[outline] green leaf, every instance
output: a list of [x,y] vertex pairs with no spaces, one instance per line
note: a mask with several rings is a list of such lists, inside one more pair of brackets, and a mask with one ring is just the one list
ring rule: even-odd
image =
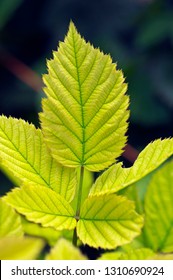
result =
[[162,168],[155,173],[148,187],[146,195],[144,208],[145,210],[145,222],[144,233],[147,244],[151,248],[156,251],[164,252],[169,253],[173,252],[173,161],[169,161],[171,162],[166,163]]
[[134,211],[134,206],[133,202],[129,201],[124,197],[119,196],[115,195],[109,195],[105,196],[93,197],[86,199],[81,209],[80,219],[77,224],[77,232],[78,236],[82,242],[96,248],[101,247],[105,249],[111,249],[129,242],[135,237],[140,234],[140,231],[143,224],[143,218]]
[[62,231],[58,231],[51,227],[43,227],[39,224],[38,224],[31,222],[30,222],[23,217],[22,218],[22,226],[25,233],[26,234],[31,236],[36,237],[44,238],[50,246],[52,246],[56,244],[57,240],[61,235],[62,237]]
[[0,200],[0,238],[12,236],[22,236],[23,234],[23,230],[22,228],[20,216],[16,213],[13,208],[6,203],[6,202],[1,199]]
[[68,202],[61,196],[54,191],[50,189],[45,187],[35,186],[24,186],[20,189],[16,188],[5,197],[6,202],[10,204],[13,207],[20,213],[26,216],[27,220],[39,223],[46,227],[53,227],[58,230],[67,229],[71,229],[75,228],[76,224],[76,220],[74,218],[74,212],[72,208]]
[[158,139],[151,143],[140,153],[133,166],[129,168],[122,168],[122,163],[119,163],[112,166],[107,170],[97,179],[90,192],[90,196],[108,194],[116,192],[126,187],[139,180],[148,174],[155,169],[160,165],[173,154],[173,138],[171,139],[166,139],[162,140]]
[[129,99],[125,94],[127,88],[121,71],[116,70],[116,65],[112,63],[111,57],[102,53],[99,49],[95,49],[81,37],[72,22],[64,42],[60,44],[58,51],[53,52],[53,59],[48,62],[48,74],[43,76],[47,98],[43,100],[43,113],[40,114],[42,128],[45,136],[45,139],[54,158],[63,165],[71,167],[83,166],[92,171],[97,171],[102,170],[112,164],[121,154],[126,141],[127,120],[129,115],[127,108],[129,103]]
[[64,196],[64,198],[70,201],[73,199],[75,191],[76,185],[76,175],[75,170],[70,168],[66,168],[57,163],[51,156],[43,140],[43,137],[40,129],[36,129],[33,125],[26,122],[20,119],[20,120],[13,118],[8,118],[4,116],[0,116],[0,152],[1,166],[6,173],[11,173],[14,178],[15,176],[18,180],[18,186],[22,183],[31,184],[38,184],[42,186],[50,187],[60,194]]
[[157,254],[153,256],[154,257],[149,259],[153,260],[173,260],[173,254]]
[[26,237],[21,238],[13,237],[7,237],[0,240],[0,259],[3,260],[32,260],[36,259],[39,255],[44,245],[44,244],[43,240],[34,238]]
[[155,254],[151,249],[145,248],[141,248],[137,249],[133,249],[127,252],[110,252],[102,254],[102,256],[98,259],[101,260],[144,260],[149,259],[155,255]]
[[86,257],[81,253],[79,249],[73,246],[70,241],[66,240],[62,238],[61,239],[60,238],[56,244],[47,255],[45,259],[48,260],[86,260]]

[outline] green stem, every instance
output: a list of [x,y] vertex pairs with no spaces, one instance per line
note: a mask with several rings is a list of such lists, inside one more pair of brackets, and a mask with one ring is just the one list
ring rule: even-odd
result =
[[[78,223],[78,221],[80,216],[80,212],[82,197],[82,188],[83,184],[84,172],[84,167],[82,166],[81,165],[79,179],[78,194],[77,202],[76,211],[76,215],[75,217]],[[75,245],[76,247],[77,243],[77,237],[76,228],[74,229],[73,238],[73,245]]]

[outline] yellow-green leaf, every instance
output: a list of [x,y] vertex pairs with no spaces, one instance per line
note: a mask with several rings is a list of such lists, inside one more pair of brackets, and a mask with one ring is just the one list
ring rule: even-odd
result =
[[74,217],[74,212],[72,208],[68,202],[61,196],[54,191],[46,187],[42,187],[38,186],[24,186],[20,189],[16,188],[5,197],[6,202],[10,204],[13,207],[20,213],[26,216],[27,220],[39,223],[46,227],[53,227],[58,230],[67,229],[73,229],[76,225],[76,221]]
[[0,238],[12,236],[21,236],[23,235],[23,231],[19,214],[16,213],[13,208],[6,203],[6,202],[1,199],[0,200]]
[[82,242],[96,248],[101,247],[106,249],[111,249],[129,242],[138,235],[140,234],[141,228],[143,224],[143,218],[135,212],[134,207],[134,203],[128,200],[124,197],[119,196],[111,194],[113,195],[102,196],[87,198],[84,203],[81,209],[80,218],[77,224],[77,233],[79,237]]
[[150,258],[148,259],[155,260],[173,260],[173,254],[156,254],[152,257],[154,258]]
[[53,248],[51,248],[50,252],[47,254],[46,259],[47,260],[86,260],[87,258],[81,253],[79,248],[74,247],[71,242],[62,238],[58,240],[56,244]]
[[53,59],[48,62],[48,74],[43,76],[44,82],[46,86],[44,90],[47,96],[43,101],[43,111],[40,115],[43,130],[45,138],[54,158],[63,165],[71,167],[83,166],[92,171],[97,171],[102,170],[112,164],[119,155],[120,157],[126,141],[127,120],[129,115],[127,108],[129,103],[129,99],[125,94],[127,86],[125,85],[122,72],[116,69],[116,64],[112,64],[112,58],[108,55],[104,55],[99,49],[95,49],[80,36],[72,22],[64,42],[60,43],[58,51],[53,52]]
[[11,174],[19,180],[19,184],[23,183],[30,184],[38,184],[44,186],[50,187],[58,193],[62,195],[69,201],[73,199],[75,191],[76,183],[76,174],[74,169],[64,167],[57,163],[51,156],[43,140],[43,137],[40,129],[36,129],[33,125],[26,122],[20,119],[20,120],[13,118],[8,118],[4,116],[0,116],[0,164],[4,171]]
[[147,243],[153,250],[161,252],[169,253],[173,252],[173,160],[164,165],[161,169],[156,172],[151,180],[147,190],[144,207],[145,211],[145,220],[144,235]]
[[33,260],[37,258],[43,248],[44,244],[43,240],[34,238],[24,237],[22,238],[18,237],[8,237],[0,239],[0,259],[3,260]]
[[121,252],[113,252],[103,253],[99,260],[142,260],[151,259],[155,254],[151,249],[147,248],[139,248],[137,249],[132,249],[127,252],[119,251]]
[[22,219],[22,226],[25,233],[25,234],[29,235],[33,237],[37,237],[44,238],[50,246],[51,246],[55,245],[59,237],[62,236],[62,231],[59,231],[55,229],[52,227],[44,227],[39,224],[31,222],[30,222],[26,219],[23,216]]
[[123,168],[121,163],[116,164],[112,166],[107,170],[97,179],[90,192],[91,196],[117,192],[118,191],[139,180],[155,169],[160,165],[173,154],[173,138],[171,139],[166,139],[162,140],[158,139],[151,143],[140,153],[133,166],[129,168]]

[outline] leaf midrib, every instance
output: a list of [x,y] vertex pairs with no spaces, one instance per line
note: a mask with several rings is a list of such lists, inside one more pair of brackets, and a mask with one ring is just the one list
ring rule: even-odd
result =
[[79,67],[77,57],[76,45],[75,42],[74,33],[72,30],[72,35],[74,50],[74,56],[76,65],[77,77],[79,91],[80,99],[81,116],[81,120],[82,136],[82,151],[81,166],[85,165],[84,164],[85,145],[85,131],[84,114],[84,106],[82,96],[81,82],[80,80]]

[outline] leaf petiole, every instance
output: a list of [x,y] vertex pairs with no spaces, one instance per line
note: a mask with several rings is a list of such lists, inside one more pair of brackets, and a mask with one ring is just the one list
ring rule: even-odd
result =
[[[79,180],[78,191],[77,196],[78,194],[77,200],[76,213],[75,217],[77,222],[78,222],[80,215],[80,211],[82,196],[82,190],[84,175],[84,168],[82,165],[80,169]],[[73,245],[75,245],[76,247],[77,243],[77,237],[76,228],[74,229],[73,238]]]

